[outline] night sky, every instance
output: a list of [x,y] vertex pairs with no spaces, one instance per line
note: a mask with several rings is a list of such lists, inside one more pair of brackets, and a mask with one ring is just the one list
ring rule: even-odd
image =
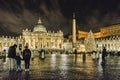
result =
[[22,30],[27,28],[33,30],[33,29],[36,24],[38,19],[41,18],[43,22],[43,23],[47,30],[54,31],[62,30],[64,33],[64,35],[71,34],[72,24],[72,15],[74,11],[76,15],[77,25],[77,29],[88,31],[90,30],[90,29],[94,31],[94,32],[99,31],[99,28],[108,25],[120,23],[120,0],[0,0],[0,35],[5,35],[16,36],[22,34]]

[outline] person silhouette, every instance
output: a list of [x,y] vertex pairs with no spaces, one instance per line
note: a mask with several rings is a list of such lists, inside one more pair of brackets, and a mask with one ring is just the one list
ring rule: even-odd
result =
[[14,45],[9,47],[8,53],[8,57],[10,62],[9,63],[9,69],[10,71],[14,71],[15,66],[14,68],[15,64],[16,51],[17,45],[15,43]]
[[29,48],[28,50],[28,46],[25,46],[25,49],[23,51],[23,59],[25,63],[25,71],[29,71],[30,61],[31,56],[31,52]]
[[105,47],[103,47],[102,54],[102,64],[105,63],[105,57],[107,56],[107,52]]

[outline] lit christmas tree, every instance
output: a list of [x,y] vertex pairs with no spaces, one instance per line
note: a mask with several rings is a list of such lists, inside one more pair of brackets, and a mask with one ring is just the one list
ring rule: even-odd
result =
[[89,32],[87,37],[86,37],[84,42],[85,46],[86,53],[87,52],[97,51],[96,50],[96,45],[94,36],[91,30],[89,31],[91,32]]

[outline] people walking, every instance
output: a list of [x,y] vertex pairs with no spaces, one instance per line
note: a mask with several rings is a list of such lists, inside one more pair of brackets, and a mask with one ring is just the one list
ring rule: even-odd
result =
[[77,55],[78,53],[76,49],[74,50],[75,58],[77,58]]
[[14,45],[9,47],[8,53],[9,63],[9,70],[11,71],[12,69],[12,72],[15,68],[15,63],[16,51],[17,45],[15,43]]
[[43,61],[45,58],[45,50],[42,49],[40,52],[40,57]]
[[77,63],[77,54],[78,54],[76,49],[74,50],[75,58],[75,63]]
[[83,51],[82,56],[83,62],[85,62],[86,58],[86,53],[84,52]]
[[96,51],[92,51],[92,59],[95,60],[96,60]]
[[103,47],[102,54],[102,63],[105,63],[105,57],[107,56],[107,52],[105,47]]
[[75,48],[74,53],[76,56],[77,54],[77,50]]
[[25,71],[29,71],[30,61],[31,56],[31,52],[29,48],[28,50],[28,46],[25,46],[25,49],[23,51],[23,59],[25,63]]
[[6,62],[6,55],[7,53],[5,49],[4,49],[2,53],[3,58],[3,62]]
[[96,54],[96,59],[99,60],[99,55],[100,57],[99,50]]

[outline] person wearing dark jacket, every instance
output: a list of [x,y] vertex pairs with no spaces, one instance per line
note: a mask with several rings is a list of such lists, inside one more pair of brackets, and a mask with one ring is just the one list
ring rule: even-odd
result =
[[107,55],[106,48],[104,46],[102,53],[102,62],[104,63],[105,62],[105,58]]
[[77,49],[74,50],[75,58],[75,64],[77,61],[77,53],[78,55]]
[[14,68],[15,64],[16,51],[17,45],[15,43],[14,45],[9,47],[8,53],[8,57],[10,62],[9,63],[9,68],[10,72],[12,70],[14,70],[15,66]]
[[25,46],[25,49],[23,51],[23,59],[25,63],[25,71],[29,71],[30,61],[31,56],[31,52],[29,48],[28,50],[28,46]]

